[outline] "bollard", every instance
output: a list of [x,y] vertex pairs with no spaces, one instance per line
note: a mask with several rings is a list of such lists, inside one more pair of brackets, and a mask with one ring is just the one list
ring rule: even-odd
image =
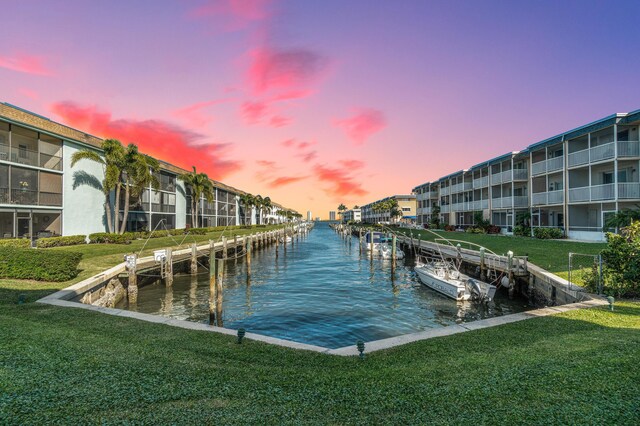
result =
[[365,344],[362,340],[358,340],[356,344],[357,350],[358,350],[360,359],[364,360],[364,356]]
[[512,251],[508,251],[507,254],[508,259],[507,264],[508,272],[509,288],[508,292],[510,300],[511,299],[513,298],[515,291],[515,286],[513,270],[513,255],[514,255]]
[[197,274],[198,270],[197,259],[197,247],[196,243],[193,243],[191,247],[192,251],[191,256],[190,273],[193,275]]
[[485,248],[481,246],[480,251],[480,277],[481,281],[486,281],[487,277],[486,276],[485,253]]
[[615,300],[614,297],[608,295],[607,300],[609,304],[610,311],[614,311],[614,304]]
[[238,344],[242,344],[243,338],[245,337],[246,331],[244,328],[239,328],[237,331],[237,342]]
[[238,254],[238,236],[236,235],[234,235],[234,264],[237,264]]
[[137,279],[137,254],[132,254],[134,255],[127,256],[127,267],[128,277],[127,296],[129,304],[133,304],[137,303],[138,292]]

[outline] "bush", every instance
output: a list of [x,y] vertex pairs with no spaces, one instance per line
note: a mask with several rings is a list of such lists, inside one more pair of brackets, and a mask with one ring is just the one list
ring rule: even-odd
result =
[[29,248],[31,243],[30,239],[26,239],[23,238],[19,239],[0,239],[0,247],[26,248]]
[[82,253],[62,251],[49,251],[19,248],[4,247],[0,247],[0,278],[27,279],[42,281],[53,281],[57,282],[70,280],[78,275],[78,265],[82,257]]
[[640,256],[637,255],[640,251],[640,222],[634,222],[628,227],[622,229],[620,234],[606,233],[607,246],[602,252],[604,284],[604,293],[618,297],[636,297],[640,296]]
[[521,225],[516,225],[513,230],[513,234],[516,236],[521,236],[526,237],[530,236],[531,228],[527,226]]
[[208,233],[210,228],[192,228],[190,229],[189,230],[189,234],[192,235],[204,235]]
[[485,229],[484,229],[480,227],[470,227],[466,228],[465,232],[469,233],[478,234],[484,234],[486,233]]
[[36,243],[36,247],[41,248],[46,248],[64,246],[78,245],[86,243],[86,239],[85,235],[74,235],[70,236],[52,237],[38,239]]
[[535,238],[542,239],[558,239],[563,238],[563,231],[558,228],[534,228],[533,233]]
[[486,230],[488,234],[500,234],[501,230],[502,229],[498,226],[494,225],[489,225]]
[[131,240],[129,235],[123,234],[107,233],[101,232],[103,233],[98,233],[90,234],[89,237],[90,243],[95,244],[130,244]]
[[451,225],[445,225],[444,228],[445,231],[455,231],[455,226]]

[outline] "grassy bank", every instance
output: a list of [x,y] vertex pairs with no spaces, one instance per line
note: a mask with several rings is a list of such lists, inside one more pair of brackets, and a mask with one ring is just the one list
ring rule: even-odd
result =
[[[34,301],[46,295],[99,273],[123,261],[123,255],[127,253],[139,253],[142,249],[141,256],[151,255],[155,249],[170,247],[185,247],[195,242],[199,243],[211,240],[219,240],[224,232],[218,231],[203,235],[173,236],[143,240],[136,240],[127,245],[119,244],[96,244],[50,248],[41,250],[50,250],[73,251],[83,253],[83,258],[79,265],[80,273],[75,279],[65,282],[56,283],[21,280],[0,279],[0,303],[16,303],[19,294],[25,294],[28,301]],[[250,229],[233,229],[225,231],[224,235],[231,239],[235,235],[242,235],[276,229],[281,226],[274,225],[270,226]]]
[[[527,255],[532,263],[567,279],[568,271],[568,253],[597,254],[607,245],[603,243],[580,242],[567,240],[543,240],[527,237],[522,237],[499,235],[476,234],[461,232],[434,231],[443,238],[465,241],[481,245],[498,254],[505,254],[509,251],[513,251],[515,255]],[[425,230],[410,230],[399,228],[394,228],[395,231],[407,234],[413,233],[416,239],[419,234],[424,241],[434,241],[437,237],[432,233]]]
[[363,362],[355,358],[342,358],[270,346],[253,341],[238,346],[232,337],[175,328],[75,309],[66,309],[36,304],[0,305],[0,424],[144,423],[149,424],[382,424],[640,424],[640,368],[640,303],[617,304],[615,313],[602,309],[581,310],[412,344],[369,355]]

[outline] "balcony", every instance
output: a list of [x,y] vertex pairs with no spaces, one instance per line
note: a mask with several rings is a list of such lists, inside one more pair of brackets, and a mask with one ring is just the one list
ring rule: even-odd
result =
[[640,141],[618,141],[618,157],[640,157]]
[[531,168],[531,172],[533,176],[534,176],[546,173],[550,173],[554,171],[563,169],[564,165],[564,156],[560,156],[537,162],[532,164]]
[[640,183],[634,182],[618,183],[618,199],[640,199]]
[[499,208],[511,208],[513,205],[513,197],[504,197],[500,198],[493,198],[491,201],[492,209]]
[[493,185],[502,183],[502,173],[499,172],[491,175],[491,184]]
[[450,192],[450,187],[442,187],[440,190],[440,195],[445,196],[443,195],[448,195],[452,192]]
[[450,210],[450,205],[442,205],[441,208],[441,213],[450,213],[451,209]]
[[468,191],[473,189],[473,182],[471,181],[467,182],[464,182],[463,185],[463,190]]
[[553,191],[537,193],[532,194],[532,205],[536,206],[539,205],[562,204],[564,199],[564,190],[556,190],[558,191]]
[[514,196],[513,199],[513,206],[516,207],[528,207],[529,203],[529,201],[528,196]]
[[[165,213],[175,213],[175,205],[168,205],[162,204],[152,203],[152,212]],[[207,213],[207,211],[212,211],[215,209],[204,209],[206,215],[207,214],[214,214],[212,213]]]
[[436,189],[436,191],[431,191],[429,194],[429,198],[432,199],[438,199],[439,197],[439,193]]
[[[568,159],[569,168],[571,167],[602,161],[614,158],[615,154],[615,143],[609,143],[575,152],[569,154]],[[633,150],[632,146],[627,148]]]
[[8,145],[0,144],[0,160],[8,161],[19,164],[45,168],[52,170],[62,170],[62,160],[61,156],[47,154],[27,149],[11,147],[10,149]]
[[602,185],[589,186],[577,188],[569,188],[569,202],[580,202],[593,201],[612,200],[615,196],[615,184],[606,184]]
[[49,206],[62,207],[62,194],[60,193],[39,192],[35,190],[22,189],[11,189],[9,192],[9,188],[0,188],[0,204],[36,205],[37,206]]
[[451,186],[451,193],[458,193],[462,191],[463,190],[463,186],[460,182],[460,184],[456,184]]
[[482,188],[488,186],[489,180],[488,176],[483,176],[485,177],[478,178],[473,180],[473,188],[476,189]]
[[516,180],[528,180],[529,176],[528,171],[528,169],[514,169],[513,172],[513,179]]

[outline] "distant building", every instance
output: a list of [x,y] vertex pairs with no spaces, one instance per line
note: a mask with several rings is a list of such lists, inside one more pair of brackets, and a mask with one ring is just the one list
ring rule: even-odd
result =
[[319,221],[321,220],[320,217],[316,217],[315,220],[316,221],[320,222]]
[[331,221],[335,221],[336,219],[336,212],[334,211],[330,211],[329,214],[329,220]]
[[362,218],[361,217],[361,210],[362,209],[359,208],[355,209],[351,209],[344,212],[343,217],[343,221],[345,222],[349,222],[351,221],[356,222],[360,222]]
[[[416,199],[416,195],[412,194],[407,195],[395,195],[381,199],[363,206],[361,209],[362,221],[369,223],[389,222],[398,222],[411,223],[415,222],[417,206]],[[377,203],[388,200],[393,199],[397,201],[399,210],[402,212],[402,216],[392,218],[390,210],[382,211],[374,211],[373,206]]]
[[310,222],[312,221],[312,213],[311,211],[307,211],[307,221]]

